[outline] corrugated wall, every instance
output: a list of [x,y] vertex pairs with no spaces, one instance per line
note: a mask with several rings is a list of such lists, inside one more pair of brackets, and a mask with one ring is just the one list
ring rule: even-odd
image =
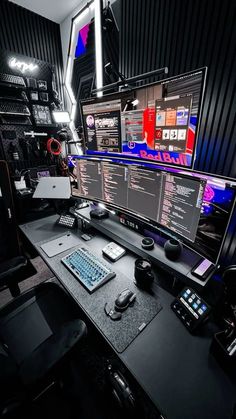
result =
[[0,0],[0,48],[39,59],[56,66],[56,74],[61,98],[63,98],[62,85],[62,57],[60,33],[60,29],[59,25],[17,5],[5,0]]
[[169,67],[169,76],[175,75],[204,66],[208,67],[207,83],[204,104],[202,122],[200,128],[195,169],[219,174],[236,178],[236,138],[235,119],[236,97],[235,93],[236,79],[236,2],[231,0],[218,1],[217,0],[121,0],[121,39],[120,70],[127,76],[131,76],[165,66]]
[[[236,54],[236,1],[226,0],[120,0],[121,12],[120,35],[120,71],[128,77],[166,66],[169,68],[169,76],[175,75],[204,66],[208,67],[207,82],[195,164],[195,169],[236,178]],[[223,253],[225,263],[236,263],[236,216],[234,216],[225,245]]]

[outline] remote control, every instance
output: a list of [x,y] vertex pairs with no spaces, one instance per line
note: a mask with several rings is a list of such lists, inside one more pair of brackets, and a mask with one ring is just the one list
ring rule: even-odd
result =
[[91,240],[92,236],[84,233],[84,234],[81,235],[81,238],[86,241],[87,241]]
[[112,261],[116,261],[123,256],[126,252],[126,250],[114,242],[109,242],[102,250],[103,254],[107,257]]

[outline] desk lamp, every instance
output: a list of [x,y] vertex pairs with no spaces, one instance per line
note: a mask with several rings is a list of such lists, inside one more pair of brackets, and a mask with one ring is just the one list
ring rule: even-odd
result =
[[69,113],[65,111],[57,110],[56,110],[52,112],[52,113],[54,120],[57,124],[62,124],[63,126],[61,130],[57,133],[60,141],[65,141],[67,147],[67,151],[66,154],[73,154],[78,155],[82,154],[81,138],[79,136],[81,133],[79,129],[77,129],[78,136],[79,138],[78,139],[74,139],[70,129],[68,125],[71,122]]
[[120,80],[110,84],[108,84],[100,88],[94,89],[91,91],[92,95],[100,92],[104,92],[108,91],[112,89],[127,90],[135,88],[137,86],[136,83],[138,83],[142,81],[151,77],[160,76],[167,74],[168,74],[168,67],[165,67],[141,74],[133,77],[127,78],[121,73],[117,71],[113,70],[111,63],[107,63],[105,66],[105,70],[107,75],[115,74]]
[[64,111],[63,111],[56,110],[52,112],[53,117],[55,122],[59,124],[70,123],[70,117],[68,112]]

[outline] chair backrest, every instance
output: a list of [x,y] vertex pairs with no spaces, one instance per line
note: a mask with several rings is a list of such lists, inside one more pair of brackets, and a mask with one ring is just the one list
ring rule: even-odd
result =
[[14,204],[11,185],[9,172],[7,164],[5,161],[0,160],[0,225],[0,261],[6,260],[19,255],[20,253],[19,241],[17,231],[17,225],[15,217]]

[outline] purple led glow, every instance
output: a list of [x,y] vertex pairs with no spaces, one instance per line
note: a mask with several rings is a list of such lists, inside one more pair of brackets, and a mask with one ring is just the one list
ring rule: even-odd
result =
[[215,193],[211,186],[210,186],[207,184],[206,184],[204,192],[204,200],[209,202],[212,201],[215,195]]
[[90,23],[89,23],[87,24],[79,30],[77,43],[75,53],[75,58],[77,58],[87,52],[87,42],[88,34],[90,27]]

